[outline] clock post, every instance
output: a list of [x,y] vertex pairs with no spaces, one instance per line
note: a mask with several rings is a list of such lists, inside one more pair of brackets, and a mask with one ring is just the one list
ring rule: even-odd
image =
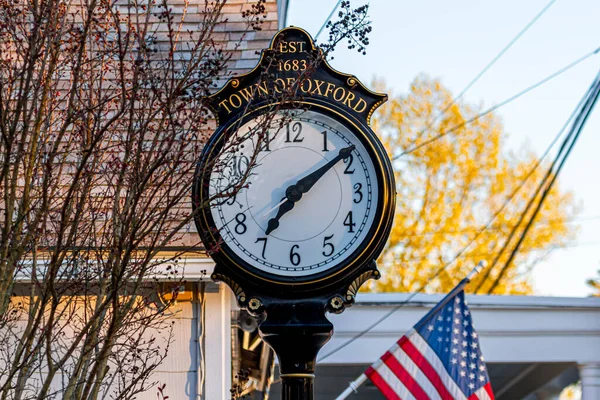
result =
[[354,76],[336,71],[329,65],[308,33],[301,29],[292,27],[278,31],[268,49],[263,50],[258,66],[248,73],[233,78],[207,100],[217,122],[218,127],[205,147],[198,163],[192,197],[196,225],[201,238],[216,263],[211,279],[225,283],[233,290],[239,306],[262,319],[259,329],[262,339],[277,353],[284,400],[312,400],[317,353],[333,335],[333,324],[326,318],[326,313],[340,313],[353,304],[358,290],[365,281],[381,277],[375,262],[383,248],[391,230],[395,205],[395,184],[391,164],[382,145],[369,125],[372,112],[387,99],[386,95],[370,91]]

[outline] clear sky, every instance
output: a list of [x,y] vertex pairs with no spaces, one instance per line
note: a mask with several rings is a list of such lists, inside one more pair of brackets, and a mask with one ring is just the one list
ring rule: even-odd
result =
[[[502,1],[456,0],[403,1],[395,0],[370,0],[370,11],[373,29],[366,57],[344,49],[336,51],[332,66],[340,71],[354,74],[367,84],[376,76],[383,78],[396,93],[406,93],[412,80],[421,72],[440,80],[457,95],[509,41],[547,4],[550,0],[506,0]],[[600,46],[600,0],[558,0],[538,21],[464,96],[462,100],[488,108],[502,101]],[[573,192],[582,209],[574,224],[580,227],[578,237],[568,248],[555,251],[534,269],[533,275],[536,294],[560,296],[585,296],[592,293],[585,280],[596,275],[596,270],[600,269],[600,107],[597,105],[561,173],[559,183],[562,188]],[[591,83],[600,66],[600,54],[594,56],[532,92],[501,108],[496,112],[502,119],[508,136],[507,150],[518,150],[525,144],[540,155],[564,123]],[[333,0],[290,0],[287,24],[302,27],[315,36],[337,1]],[[355,7],[365,3],[353,0],[351,4]]]

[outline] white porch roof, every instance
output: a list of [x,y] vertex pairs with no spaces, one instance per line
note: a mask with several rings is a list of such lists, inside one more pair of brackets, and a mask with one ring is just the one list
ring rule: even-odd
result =
[[[483,355],[488,363],[541,362],[574,362],[580,364],[600,363],[600,298],[572,298],[521,296],[491,296],[467,295],[466,299],[472,312],[474,327],[478,331]],[[418,294],[407,304],[400,308],[378,326],[338,352],[321,361],[320,364],[370,364],[379,357],[444,296]],[[334,337],[321,351],[321,357],[347,341],[407,299],[409,294],[358,294],[356,305],[341,314],[330,317],[335,327]]]

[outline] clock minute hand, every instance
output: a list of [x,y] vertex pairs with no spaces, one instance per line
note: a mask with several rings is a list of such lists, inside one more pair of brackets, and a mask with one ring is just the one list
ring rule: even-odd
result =
[[340,149],[338,155],[321,167],[298,181],[295,186],[296,186],[302,194],[307,193],[322,176],[330,169],[342,159],[347,159],[355,148],[352,144],[351,146]]
[[311,173],[286,189],[286,201],[282,203],[278,210],[277,215],[269,220],[265,231],[265,235],[268,235],[279,226],[279,220],[283,215],[292,210],[296,202],[300,200],[303,194],[308,192],[321,177],[338,162],[342,159],[348,158],[356,146],[352,145],[341,149],[337,156],[315,171]]

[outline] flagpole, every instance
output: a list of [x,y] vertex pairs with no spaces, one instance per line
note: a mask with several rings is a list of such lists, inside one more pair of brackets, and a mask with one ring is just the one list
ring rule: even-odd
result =
[[[447,295],[433,308],[414,326],[417,331],[417,327],[422,324],[427,323],[429,316],[436,313],[450,301],[459,292],[485,267],[487,263],[484,261],[480,261],[466,277]],[[350,394],[357,392],[358,387],[362,385],[367,380],[367,376],[363,373],[358,378],[353,381],[349,382],[349,386],[334,400],[345,400]]]

